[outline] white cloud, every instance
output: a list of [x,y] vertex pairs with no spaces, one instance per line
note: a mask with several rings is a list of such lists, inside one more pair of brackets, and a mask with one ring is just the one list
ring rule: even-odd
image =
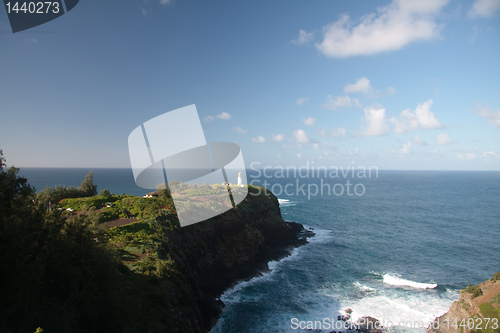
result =
[[369,97],[382,97],[387,95],[391,95],[396,93],[396,88],[392,87],[387,88],[385,93],[379,91],[375,91],[371,85],[370,80],[365,77],[361,77],[356,83],[346,85],[343,89],[344,93],[361,93]]
[[413,138],[412,143],[416,144],[417,145],[421,145],[426,146],[429,144],[423,140],[420,136],[421,135],[415,135]]
[[284,134],[273,134],[272,138],[275,142],[276,141],[280,142],[284,140]]
[[346,132],[345,128],[338,128],[336,129],[334,128],[330,130],[327,130],[323,128],[316,131],[316,133],[322,137],[326,137],[325,138],[330,136],[335,138],[338,139],[346,134]]
[[226,112],[222,112],[221,114],[215,116],[219,119],[224,120],[228,120],[232,117],[231,116],[230,114]]
[[330,133],[332,137],[339,138],[345,135],[346,133],[346,132],[345,128],[338,128],[335,130],[336,129],[332,129],[332,131]]
[[314,33],[308,33],[304,30],[300,30],[299,33],[299,34],[296,40],[292,40],[292,43],[297,44],[305,44],[313,40],[314,39],[313,34]]
[[392,95],[396,93],[396,89],[393,87],[388,87],[386,90],[386,95]]
[[483,157],[486,157],[487,158],[491,156],[493,157],[494,156],[500,156],[500,153],[496,153],[493,151],[489,151],[491,152],[483,152]]
[[361,107],[361,104],[359,103],[359,99],[355,98],[351,98],[347,95],[343,96],[338,96],[334,98],[332,95],[328,95],[326,100],[322,107],[326,108],[326,109],[334,111],[342,107]]
[[34,38],[30,39],[30,41],[34,43],[38,43],[38,40]]
[[173,4],[175,0],[159,0],[159,3],[163,5],[173,5]]
[[300,160],[301,158],[301,153],[297,153],[297,156]]
[[308,99],[310,98],[300,98],[296,100],[295,104],[300,106],[301,105],[310,100]]
[[[221,114],[214,116],[217,118],[223,120],[227,120],[231,119],[231,115],[230,114],[226,112],[222,112]],[[203,118],[204,121],[210,122],[214,121],[215,118],[212,116],[210,115]]]
[[453,143],[454,141],[450,138],[449,137],[447,133],[439,133],[436,137],[435,142],[436,140],[436,145],[448,145]]
[[473,6],[468,13],[470,17],[476,17],[480,16],[484,17],[489,18],[494,16],[496,11],[500,10],[500,0],[476,0],[473,5]]
[[386,110],[384,108],[380,108],[373,106],[369,106],[364,109],[365,116],[365,120],[367,124],[366,128],[363,124],[362,127],[364,130],[363,132],[357,133],[357,135],[378,136],[386,134],[388,129],[386,121],[386,113],[385,115]]
[[470,39],[470,42],[473,43],[475,42],[477,37],[482,30],[479,26],[474,26],[472,29],[473,33]]
[[294,130],[293,134],[295,141],[299,143],[305,143],[309,142],[309,139],[304,131],[305,130],[299,129],[295,131]]
[[393,0],[392,4],[377,8],[377,13],[370,13],[360,18],[360,22],[355,26],[348,14],[343,14],[338,20],[324,27],[324,40],[320,43],[316,43],[316,48],[326,56],[342,58],[359,55],[368,55],[401,49],[409,43],[421,40],[431,40],[439,35],[439,27],[434,18],[449,0]]
[[316,133],[322,137],[326,137],[328,136],[327,131],[327,130],[323,128],[316,131]]
[[313,143],[313,149],[319,149],[319,143]]
[[489,123],[493,124],[495,126],[500,128],[500,108],[497,108],[497,112],[493,111],[491,106],[482,106],[481,104],[477,104],[473,112],[489,120]]
[[457,153],[457,157],[458,159],[467,160],[472,160],[477,158],[475,152],[468,152],[470,153],[458,154]]
[[257,138],[252,138],[252,141],[255,142],[260,143],[264,143],[265,141],[265,137],[259,136],[255,137]]
[[355,93],[360,92],[366,94],[370,94],[373,90],[373,89],[370,84],[370,80],[365,77],[361,77],[356,83],[347,85],[343,88],[344,93]]
[[402,154],[409,154],[411,150],[411,142],[409,142],[403,145],[403,147],[398,151]]
[[307,126],[313,126],[316,120],[316,119],[312,117],[307,117],[309,118],[302,119],[302,122]]
[[234,127],[232,130],[235,132],[243,134],[248,133],[248,130],[244,130],[243,128],[239,127]]
[[393,117],[389,120],[395,125],[395,133],[399,133],[402,134],[415,129],[435,129],[444,127],[435,117],[434,113],[430,112],[430,108],[433,102],[432,99],[422,104],[419,103],[413,114],[409,108],[401,112],[398,118]]

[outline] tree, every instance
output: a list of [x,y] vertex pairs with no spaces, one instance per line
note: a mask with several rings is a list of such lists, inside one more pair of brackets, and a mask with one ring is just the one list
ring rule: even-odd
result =
[[171,198],[171,193],[169,187],[164,183],[162,183],[157,185],[157,192],[159,197],[166,198]]
[[110,196],[111,193],[110,192],[108,189],[104,189],[100,191],[100,196],[106,197],[106,198]]
[[[169,299],[168,288],[161,285],[161,280],[133,273],[116,260],[110,247],[97,228],[96,215],[84,209],[78,216],[68,217],[64,212],[57,210],[48,211],[45,205],[40,202],[26,179],[18,176],[18,169],[12,167],[6,170],[3,155],[0,149],[0,332],[32,332],[37,327],[43,327],[46,332],[107,332],[111,333],[136,332],[167,332],[173,324],[170,318],[172,305]],[[93,185],[91,172],[86,183]],[[89,186],[91,190],[95,191],[95,186]]]
[[19,169],[12,167],[7,170],[5,170],[6,165],[2,150],[0,150],[0,221],[2,221],[12,209],[16,209],[19,207],[28,206],[32,205],[31,200],[35,197],[35,192],[34,188],[30,186],[25,178],[17,177]]
[[85,177],[80,186],[80,190],[82,191],[83,196],[93,196],[97,195],[97,187],[93,182],[93,171],[90,171]]

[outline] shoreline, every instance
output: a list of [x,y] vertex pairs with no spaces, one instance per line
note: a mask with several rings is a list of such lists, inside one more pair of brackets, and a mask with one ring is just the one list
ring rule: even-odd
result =
[[307,239],[316,235],[311,229],[306,229],[302,224],[295,222],[288,222],[284,221],[292,230],[296,238],[289,244],[268,248],[265,254],[261,256],[256,264],[248,270],[246,276],[236,279],[227,285],[222,292],[211,296],[213,300],[217,303],[219,311],[213,316],[211,321],[212,323],[207,332],[209,332],[216,324],[225,305],[222,299],[226,293],[237,288],[237,286],[241,284],[263,276],[268,273],[272,272],[268,264],[273,261],[279,262],[292,255],[292,254],[295,249],[308,243]]
[[[485,281],[474,286],[469,286],[461,291],[458,299],[453,302],[447,312],[442,315],[435,318],[427,328],[427,333],[458,333],[471,332],[478,329],[487,332],[498,332],[500,327],[500,272],[494,274],[492,278]],[[484,327],[488,325],[491,327]]]

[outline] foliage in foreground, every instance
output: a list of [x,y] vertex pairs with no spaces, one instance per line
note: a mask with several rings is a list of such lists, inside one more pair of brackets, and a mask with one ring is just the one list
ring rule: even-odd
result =
[[[0,268],[0,332],[33,332],[38,326],[49,332],[206,332],[220,310],[220,304],[214,298],[236,280],[253,274],[257,263],[271,259],[271,248],[292,244],[296,238],[292,228],[282,220],[277,199],[269,192],[261,188],[249,187],[251,196],[226,213],[181,229],[171,198],[165,195],[158,198],[141,198],[124,195],[116,196],[105,193],[99,196],[66,199],[49,209],[23,178],[18,178],[16,169],[4,170],[3,158],[0,151],[0,259],[3,264]],[[124,209],[141,217],[141,221],[102,231],[101,218],[95,211],[104,203],[108,212]],[[60,210],[66,205],[79,205],[79,215]],[[183,193],[196,194],[199,189],[187,186]]]
[[117,332],[160,332],[182,330],[182,326],[174,322],[175,316],[169,315],[173,308],[172,293],[182,294],[171,280],[133,273],[116,259],[105,242],[96,242],[95,238],[102,237],[91,215],[85,213],[69,219],[59,210],[48,211],[46,206],[37,202],[34,190],[25,179],[17,176],[18,170],[14,168],[6,169],[3,156],[0,150],[0,263],[0,296],[0,332],[32,332],[38,327],[43,327],[46,332],[92,332],[96,331]]

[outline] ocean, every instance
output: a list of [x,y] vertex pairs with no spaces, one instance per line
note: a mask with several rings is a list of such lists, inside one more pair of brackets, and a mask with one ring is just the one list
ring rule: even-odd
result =
[[[500,269],[500,172],[477,171],[395,171],[373,170],[372,174],[354,172],[320,173],[303,170],[299,173],[281,173],[277,170],[247,170],[248,182],[269,188],[279,199],[283,218],[287,221],[300,222],[317,233],[307,244],[294,250],[290,256],[278,262],[269,262],[269,270],[248,281],[241,282],[221,296],[226,306],[212,332],[311,332],[327,332],[343,330],[345,324],[337,319],[348,308],[352,309],[352,321],[364,315],[378,318],[389,332],[424,332],[429,321],[446,312],[451,304],[468,284],[476,284],[488,279]],[[90,169],[59,169],[24,168],[20,171],[37,190],[56,185],[78,186]],[[94,181],[100,191],[107,187],[112,193],[143,195],[149,191],[136,187],[130,169],[94,169]]]

